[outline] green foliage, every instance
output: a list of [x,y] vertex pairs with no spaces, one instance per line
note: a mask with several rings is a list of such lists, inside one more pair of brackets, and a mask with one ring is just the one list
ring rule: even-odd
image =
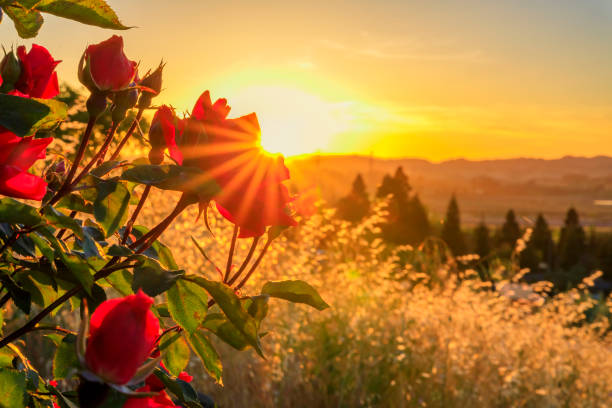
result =
[[25,372],[7,368],[0,368],[0,407],[5,408],[25,408],[26,385],[26,376]]
[[173,319],[184,329],[190,334],[194,333],[201,324],[206,316],[207,308],[207,303],[208,297],[206,291],[196,284],[192,282],[184,280],[178,280],[175,285],[170,288],[167,293],[168,303],[168,309]]
[[74,374],[78,370],[79,366],[78,360],[76,354],[76,336],[70,334],[66,336],[57,344],[57,348],[53,360],[53,377],[56,379],[61,379],[68,378]]
[[312,286],[305,282],[300,280],[290,280],[292,281],[267,282],[262,289],[262,294],[263,294],[297,303],[303,303],[311,306],[319,310],[323,310],[329,307],[329,306]]
[[154,186],[160,189],[185,192],[195,192],[203,199],[209,199],[219,192],[220,188],[214,180],[207,176],[200,170],[196,168],[173,165],[137,165],[123,172],[122,179],[137,183]]
[[65,104],[59,101],[51,99],[25,98],[17,96],[5,94],[0,94],[0,126],[1,126],[20,136],[26,136],[31,135],[39,131],[53,129],[59,121],[63,120],[67,114],[67,108]]
[[222,384],[222,364],[219,355],[201,329],[188,335],[188,340],[190,345],[203,363],[206,370],[218,383]]
[[2,8],[13,21],[20,37],[25,38],[30,38],[36,36],[44,21],[41,12],[50,14],[90,25],[117,30],[122,30],[130,28],[122,25],[117,16],[108,4],[103,0],[18,0],[14,1],[8,0],[1,3]]
[[142,256],[139,256],[139,265],[134,268],[132,287],[134,293],[141,289],[150,296],[156,296],[167,291],[173,287],[177,281],[185,272],[182,270],[169,270],[164,268],[157,260]]
[[107,238],[110,236],[122,226],[125,224],[128,214],[127,212],[130,200],[130,192],[124,183],[113,180],[101,180],[96,179],[95,188],[97,194],[94,203],[94,215],[96,219],[104,229]]
[[244,336],[247,341],[259,354],[263,356],[263,352],[259,340],[258,331],[258,325],[256,321],[244,308],[239,299],[230,287],[220,282],[212,281],[202,277],[188,276],[187,279],[203,287],[217,303],[228,319],[238,330]]
[[189,361],[190,355],[190,350],[186,340],[180,333],[173,333],[169,339],[160,345],[160,349],[163,353],[163,361],[167,370],[173,375],[178,376],[186,367]]

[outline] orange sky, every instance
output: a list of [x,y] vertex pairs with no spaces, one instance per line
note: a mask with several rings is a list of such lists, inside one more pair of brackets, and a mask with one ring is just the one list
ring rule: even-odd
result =
[[[412,156],[438,160],[451,158],[558,157],[565,155],[612,155],[612,51],[612,3],[607,0],[566,0],[497,2],[489,0],[405,1],[317,1],[304,2],[254,1],[209,2],[178,0],[171,2],[156,0],[109,1],[126,25],[139,27],[122,33],[128,56],[151,68],[162,58],[167,61],[164,91],[156,102],[171,104],[180,110],[188,110],[201,92],[210,88],[213,97],[227,97],[235,115],[256,111],[260,117],[264,147],[290,155],[315,152],[371,154],[388,157]],[[64,61],[59,68],[61,80],[75,81],[78,58],[86,45],[107,38],[113,32],[49,18],[35,42],[47,46],[55,57]],[[5,46],[32,42],[18,39],[10,21],[6,18],[0,25],[0,42]]]

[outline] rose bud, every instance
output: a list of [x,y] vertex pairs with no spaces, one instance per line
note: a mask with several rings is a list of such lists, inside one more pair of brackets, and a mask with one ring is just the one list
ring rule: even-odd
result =
[[83,55],[79,64],[79,80],[84,85],[92,92],[116,92],[128,88],[135,78],[137,73],[137,63],[128,59],[123,51],[123,38],[119,36],[115,35],[110,38],[100,43],[88,46]]
[[138,109],[144,109],[148,108],[151,104],[152,98],[156,96],[161,92],[162,84],[162,74],[165,64],[162,62],[155,71],[147,75],[141,80],[139,84],[141,87],[142,93],[139,99],[138,104]]
[[[99,305],[92,315],[89,324],[89,335],[85,344],[85,350],[80,350],[77,343],[77,350],[89,373],[94,375],[98,379],[110,384],[123,385],[146,373],[140,382],[146,378],[158,363],[159,359],[152,360],[144,364],[153,350],[159,334],[159,322],[149,307],[153,304],[153,300],[140,290],[137,294],[115,299],[108,300]],[[78,341],[84,342],[80,332]],[[88,331],[84,327],[81,331]]]
[[44,159],[46,155],[46,148],[53,138],[47,138],[35,139],[32,137],[20,137],[6,130],[0,128],[0,194],[12,197],[36,200],[42,200],[47,190],[47,183],[41,178],[32,174],[28,173],[28,169],[39,159]]
[[177,118],[174,112],[170,107],[163,105],[156,112],[151,123],[149,134],[149,141],[151,145],[151,150],[149,153],[149,161],[153,164],[160,164],[163,162],[164,152],[166,148],[169,150],[170,157],[179,164],[182,164],[183,160],[182,154],[178,148],[176,139],[183,133],[183,122]]
[[21,66],[19,61],[15,55],[13,51],[6,53],[4,57],[0,63],[0,75],[2,79],[0,90],[4,92],[8,92],[14,89],[14,85],[18,80],[21,74]]
[[59,89],[57,73],[54,72],[55,68],[61,61],[54,60],[47,49],[34,43],[31,48],[30,52],[26,53],[25,45],[17,48],[17,53],[21,66],[21,71],[19,79],[14,86],[16,90],[30,97],[47,99],[55,97],[59,94]]

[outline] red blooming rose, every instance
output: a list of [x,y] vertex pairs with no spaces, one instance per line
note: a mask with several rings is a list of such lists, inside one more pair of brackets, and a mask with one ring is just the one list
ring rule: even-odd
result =
[[[123,408],[156,408],[179,407],[175,405],[164,390],[160,390],[157,395],[151,397],[139,398],[133,397],[128,399],[123,406]],[[158,391],[153,389],[148,385],[145,385],[137,390],[137,392],[153,392]]]
[[59,92],[58,79],[55,68],[61,61],[55,61],[46,48],[33,44],[28,54],[24,45],[17,48],[17,54],[20,64],[20,75],[14,85],[14,90],[9,93],[16,95],[47,99],[57,96]]
[[152,352],[159,333],[159,322],[155,316],[150,310],[153,300],[141,291],[137,294],[121,298],[108,300],[99,305],[91,317],[89,335],[85,355],[85,362],[90,371],[107,382],[117,384],[126,384],[133,376],[139,367],[145,362]]
[[184,122],[178,119],[170,107],[163,105],[156,112],[152,120],[149,132],[149,141],[151,145],[151,150],[149,153],[149,159],[152,164],[160,164],[163,160],[164,151],[167,148],[171,157],[179,164],[183,164],[183,157],[177,145],[176,141],[182,132],[184,126]]
[[41,200],[46,193],[47,183],[41,178],[27,172],[37,159],[45,159],[46,148],[53,138],[47,138],[35,139],[32,137],[19,137],[12,133],[0,127],[0,194],[13,197],[37,200]]
[[[145,385],[137,390],[137,392],[158,392],[158,395],[153,397],[141,398],[131,398],[127,400],[123,408],[144,408],[167,407],[175,407],[165,391],[165,387],[164,385],[155,374],[149,375],[145,381]],[[180,379],[187,382],[191,382],[194,378],[185,372],[181,372],[178,377]],[[160,363],[162,369],[166,371],[164,364]]]
[[263,235],[267,226],[278,225],[296,225],[288,212],[288,204],[291,200],[285,187],[281,183],[289,178],[289,172],[282,156],[272,156],[263,151],[260,144],[260,127],[255,113],[233,119],[226,119],[230,109],[225,99],[219,99],[213,105],[208,90],[197,101],[192,113],[191,120],[195,120],[202,124],[206,135],[205,140],[198,143],[198,147],[189,146],[183,150],[183,155],[190,165],[195,165],[203,170],[219,184],[221,191],[215,199],[218,208],[223,216],[240,227],[240,237],[249,237]]
[[123,51],[123,38],[119,36],[115,35],[110,38],[100,43],[88,46],[81,59],[79,67],[79,79],[90,91],[115,92],[128,88],[136,76],[137,72],[137,63],[128,59]]

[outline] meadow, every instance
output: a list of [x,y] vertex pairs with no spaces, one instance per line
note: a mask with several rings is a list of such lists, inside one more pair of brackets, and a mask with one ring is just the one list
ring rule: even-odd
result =
[[[215,384],[194,360],[188,365],[197,389],[211,396],[220,407],[562,407],[607,407],[612,405],[612,330],[605,310],[612,307],[612,300],[591,296],[587,290],[595,276],[585,279],[577,288],[550,297],[551,285],[544,281],[530,286],[519,282],[523,273],[512,260],[490,263],[496,286],[480,281],[476,272],[466,267],[475,257],[452,258],[440,241],[429,240],[419,247],[390,247],[377,237],[377,225],[385,215],[380,201],[371,216],[356,225],[334,219],[334,211],[319,203],[314,214],[272,245],[270,252],[242,294],[253,294],[269,279],[305,279],[314,286],[331,307],[323,312],[278,300],[272,301],[262,340],[266,358],[262,359],[252,351],[239,352],[224,344],[217,344],[223,363],[223,387]],[[197,240],[215,264],[222,266],[231,234],[231,225],[210,213],[211,235],[195,210],[185,212],[160,239],[173,249],[179,264],[190,272],[216,277],[215,268],[200,255],[189,237]],[[160,219],[174,198],[167,194],[156,194],[142,218],[148,225]],[[249,249],[239,241],[237,252],[241,256]]]

